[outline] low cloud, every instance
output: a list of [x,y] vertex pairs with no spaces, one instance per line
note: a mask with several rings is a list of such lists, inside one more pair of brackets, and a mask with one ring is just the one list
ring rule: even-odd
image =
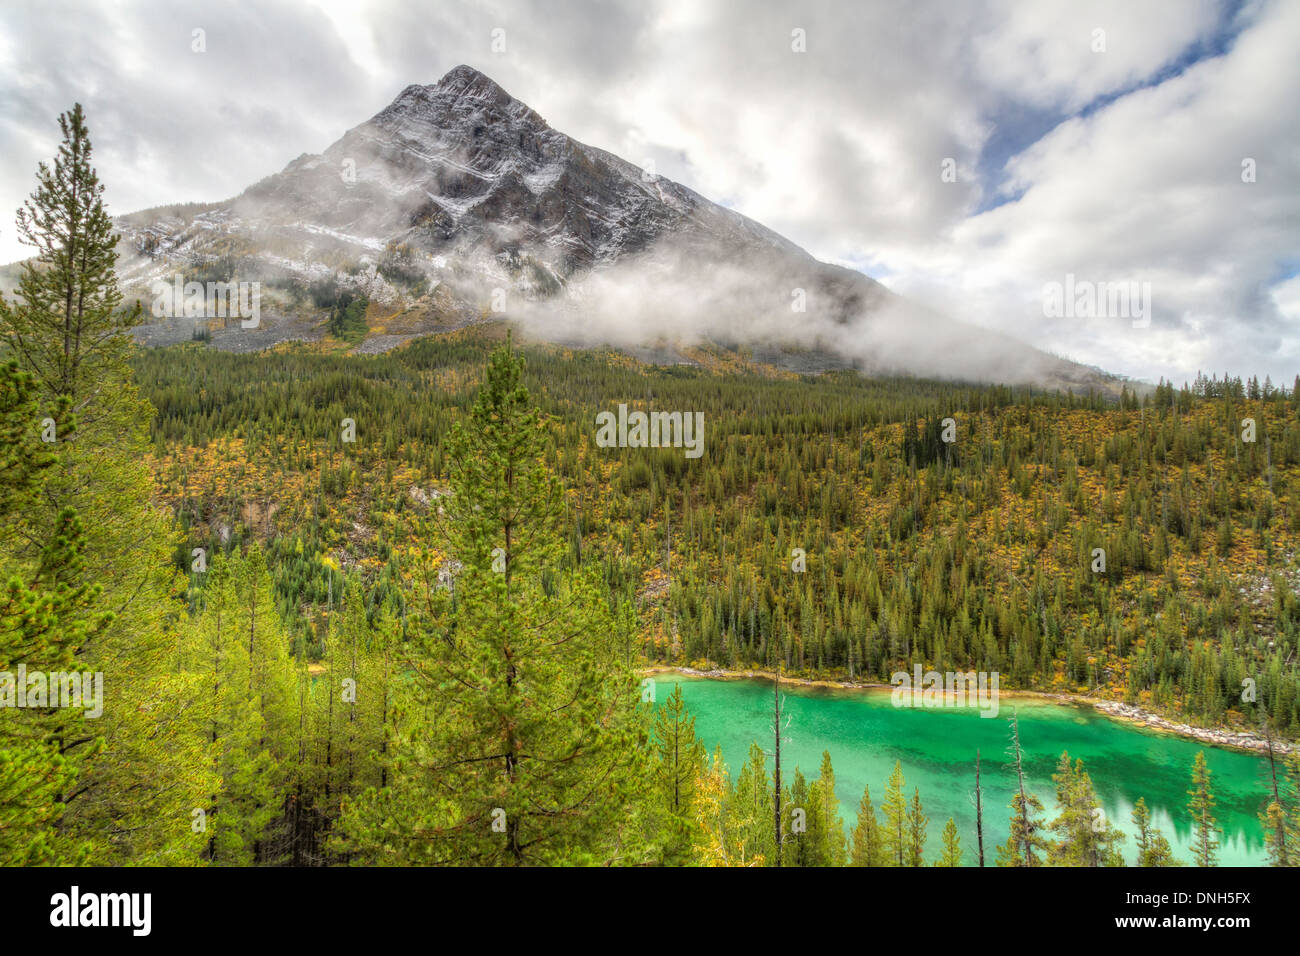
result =
[[511,301],[508,314],[537,339],[581,346],[608,345],[629,350],[648,346],[755,345],[768,347],[759,357],[775,358],[778,351],[828,353],[864,370],[982,381],[1063,383],[1084,371],[995,331],[955,322],[900,298],[857,274],[816,263],[705,260],[690,246],[667,241],[639,256],[596,269],[570,284],[562,296],[534,301]]

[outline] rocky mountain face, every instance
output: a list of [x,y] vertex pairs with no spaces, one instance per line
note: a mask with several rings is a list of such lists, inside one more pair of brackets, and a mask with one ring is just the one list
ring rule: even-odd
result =
[[[320,155],[304,155],[228,202],[155,209],[122,217],[122,284],[147,302],[151,282],[179,274],[188,282],[257,280],[263,285],[262,320],[255,329],[218,328],[212,343],[241,349],[265,347],[285,339],[320,337],[328,287],[365,295],[387,317],[359,347],[373,352],[419,334],[455,328],[488,318],[515,318],[537,337],[558,341],[673,351],[674,344],[745,345],[778,363],[810,370],[837,365],[1044,384],[1093,384],[1096,374],[997,335],[984,333],[910,306],[865,275],[818,261],[773,231],[680,185],[555,131],[536,113],[472,67],[458,66],[432,86],[409,85],[383,112],[349,131]],[[144,341],[161,343],[189,333],[184,323],[158,320],[140,331]],[[950,361],[934,354],[945,337],[955,346]]]

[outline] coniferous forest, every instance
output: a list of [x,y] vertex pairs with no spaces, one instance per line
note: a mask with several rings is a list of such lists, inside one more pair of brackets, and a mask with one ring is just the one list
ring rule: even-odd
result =
[[[1258,802],[1272,864],[1300,862],[1300,569],[1300,384],[1213,377],[1102,396],[839,372],[803,377],[756,361],[742,349],[697,348],[695,366],[651,366],[613,350],[574,350],[520,339],[503,323],[483,323],[374,356],[350,353],[376,306],[324,289],[331,334],[322,341],[238,354],[194,344],[143,349],[128,334],[144,308],[118,291],[114,227],[105,210],[81,107],[60,117],[63,140],[17,223],[35,253],[0,306],[0,671],[102,674],[102,715],[36,697],[0,717],[0,864],[13,865],[320,866],[372,865],[1163,866],[1177,862],[1141,799],[1133,810],[1134,842],[1097,817],[1099,802],[1085,763],[1062,752],[1051,792],[982,793],[982,813],[1010,823],[1005,845],[925,816],[925,794],[907,786],[901,766],[863,791],[856,820],[841,815],[830,750],[817,768],[782,765],[781,690],[774,690],[772,731],[735,767],[699,736],[679,690],[656,700],[645,675],[657,666],[875,685],[914,669],[1001,674],[1002,688],[1125,703],[1175,722],[1252,734],[1266,743],[1271,777]],[[706,453],[693,460],[677,448],[599,448],[593,422],[619,404],[703,413]],[[1197,865],[1216,865],[1215,782],[1201,755],[1185,770]],[[1005,720],[1017,774],[1020,728]]]

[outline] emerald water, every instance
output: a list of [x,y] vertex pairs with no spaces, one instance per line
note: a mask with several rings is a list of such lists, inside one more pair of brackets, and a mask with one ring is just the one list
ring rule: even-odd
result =
[[[785,715],[789,720],[782,746],[783,778],[790,780],[797,765],[809,779],[816,778],[823,750],[830,750],[836,775],[836,790],[846,828],[852,828],[864,786],[868,784],[878,813],[894,761],[901,761],[908,795],[918,786],[928,818],[927,861],[938,857],[942,826],[951,815],[959,828],[965,864],[976,863],[975,814],[973,804],[975,750],[981,750],[986,866],[995,864],[995,848],[1008,838],[1009,803],[1014,787],[1014,770],[1009,766],[1011,699],[1004,695],[997,718],[984,718],[974,709],[893,707],[888,691],[804,687],[788,684],[783,686]],[[1258,814],[1266,795],[1267,761],[1256,755],[1224,749],[1108,719],[1090,708],[1016,698],[1027,783],[1043,803],[1048,820],[1055,815],[1055,787],[1050,777],[1063,750],[1084,761],[1108,819],[1129,834],[1122,849],[1130,866],[1135,856],[1130,815],[1134,802],[1142,796],[1179,858],[1190,862],[1190,822],[1185,808],[1195,752],[1204,749],[1217,801],[1216,815],[1222,829],[1219,865],[1264,865],[1267,859]],[[753,740],[771,753],[772,685],[764,680],[717,680],[664,673],[656,678],[656,699],[662,704],[677,683],[696,722],[696,733],[711,752],[719,745],[734,779]]]

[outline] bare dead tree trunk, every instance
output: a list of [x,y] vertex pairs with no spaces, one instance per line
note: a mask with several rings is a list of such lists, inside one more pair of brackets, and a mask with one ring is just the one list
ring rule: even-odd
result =
[[781,768],[781,716],[780,693],[780,666],[778,662],[774,684],[774,717],[775,757],[774,792],[774,826],[776,867],[782,867],[782,830],[781,821],[782,799]]
[[977,837],[979,866],[984,868],[985,864],[982,819],[982,795],[980,779],[980,753],[977,748],[975,782],[975,794]]
[[[1282,806],[1277,778],[1275,753],[1268,721],[1261,705],[1261,728],[1265,736],[1270,772],[1273,803]],[[1285,866],[1289,865],[1289,856],[1286,843],[1287,825],[1284,819],[1277,828],[1278,844],[1278,865]]]
[[1024,841],[1025,865],[1033,865],[1032,856],[1031,826],[1028,814],[1028,808],[1023,779],[1022,756],[1018,732],[1018,717],[1013,711],[1012,726],[1019,794],[1020,794],[1020,812],[1022,828],[1022,837]]

